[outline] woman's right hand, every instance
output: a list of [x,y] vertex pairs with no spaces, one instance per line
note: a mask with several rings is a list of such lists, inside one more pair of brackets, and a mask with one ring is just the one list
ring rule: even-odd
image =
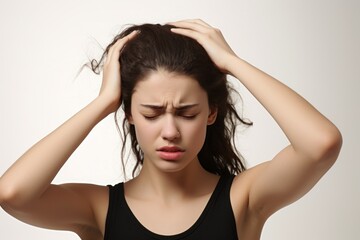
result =
[[109,49],[105,62],[103,70],[103,78],[101,87],[99,97],[106,99],[108,101],[109,107],[108,106],[109,113],[116,111],[120,107],[121,89],[121,85],[120,66],[119,59],[122,48],[126,45],[126,43],[132,39],[137,35],[138,31],[133,31],[128,35],[116,41],[113,46]]

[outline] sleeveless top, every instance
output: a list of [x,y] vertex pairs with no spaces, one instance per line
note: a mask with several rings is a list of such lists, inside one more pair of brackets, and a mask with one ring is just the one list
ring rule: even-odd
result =
[[183,232],[175,235],[160,235],[153,232],[144,227],[138,220],[132,212],[126,202],[123,183],[119,183],[114,186],[109,186],[109,205],[106,219],[104,240],[181,240],[200,240],[204,239],[209,240],[238,240],[237,235],[236,224],[230,200],[230,189],[234,176],[232,175],[221,176],[209,200],[200,216],[192,226]]

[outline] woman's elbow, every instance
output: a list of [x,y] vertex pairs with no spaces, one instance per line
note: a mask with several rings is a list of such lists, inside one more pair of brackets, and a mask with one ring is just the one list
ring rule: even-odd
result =
[[317,154],[315,157],[316,160],[321,162],[324,163],[329,163],[332,165],[337,159],[341,149],[343,140],[342,135],[338,128],[334,127],[333,129],[324,133],[317,147],[318,149]]
[[1,179],[0,177],[0,206],[1,206],[7,202],[8,202],[13,198],[12,195],[13,195],[10,190],[10,189],[4,186],[4,184],[2,184]]
[[9,186],[7,186],[2,182],[0,177],[0,206],[2,207],[6,206],[19,207],[22,205],[20,204],[19,203],[19,198],[15,195],[17,195],[15,189]]

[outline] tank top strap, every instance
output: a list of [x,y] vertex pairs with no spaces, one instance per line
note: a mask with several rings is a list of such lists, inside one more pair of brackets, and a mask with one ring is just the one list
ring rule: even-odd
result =
[[116,227],[119,223],[119,216],[123,216],[123,211],[122,211],[124,204],[122,200],[124,197],[123,182],[114,185],[107,185],[109,192],[108,210],[105,225],[105,229],[104,240],[109,240],[114,238],[111,236],[115,236],[118,235],[118,229],[120,228]]

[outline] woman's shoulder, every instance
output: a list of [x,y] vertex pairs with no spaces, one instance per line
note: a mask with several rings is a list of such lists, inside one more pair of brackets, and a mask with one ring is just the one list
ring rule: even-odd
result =
[[253,184],[261,175],[267,167],[268,163],[265,162],[250,168],[236,175],[232,183],[230,191],[230,199],[238,231],[241,235],[246,236],[248,235],[254,237],[254,234],[260,232],[266,219],[261,218],[256,213],[252,211],[250,204],[250,199],[251,189]]
[[97,204],[102,203],[107,203],[108,199],[109,191],[109,187],[105,185],[100,185],[85,183],[69,183],[65,184],[62,184],[63,187],[73,191],[81,195],[85,198],[88,199],[89,203],[96,202]]
[[[87,201],[83,204],[89,204],[93,212],[95,220],[97,224],[97,228],[103,235],[105,231],[105,223],[108,209],[109,197],[109,186],[103,185],[90,184],[80,183],[70,183],[68,184],[64,184],[63,186],[75,192],[83,197]],[[77,235],[87,235],[90,231],[86,229],[80,229]]]
[[249,168],[235,176],[233,183],[233,185],[235,185],[243,190],[245,190],[243,188],[249,189],[250,188],[252,183],[259,177],[259,173],[260,174],[265,170],[269,163],[268,161],[261,163],[250,168]]
[[270,162],[263,162],[242,172],[235,176],[231,188],[231,198],[234,203],[234,205],[240,205],[237,203],[241,203],[241,205],[248,206],[248,200],[251,190],[251,188],[254,182],[263,174],[269,163]]

